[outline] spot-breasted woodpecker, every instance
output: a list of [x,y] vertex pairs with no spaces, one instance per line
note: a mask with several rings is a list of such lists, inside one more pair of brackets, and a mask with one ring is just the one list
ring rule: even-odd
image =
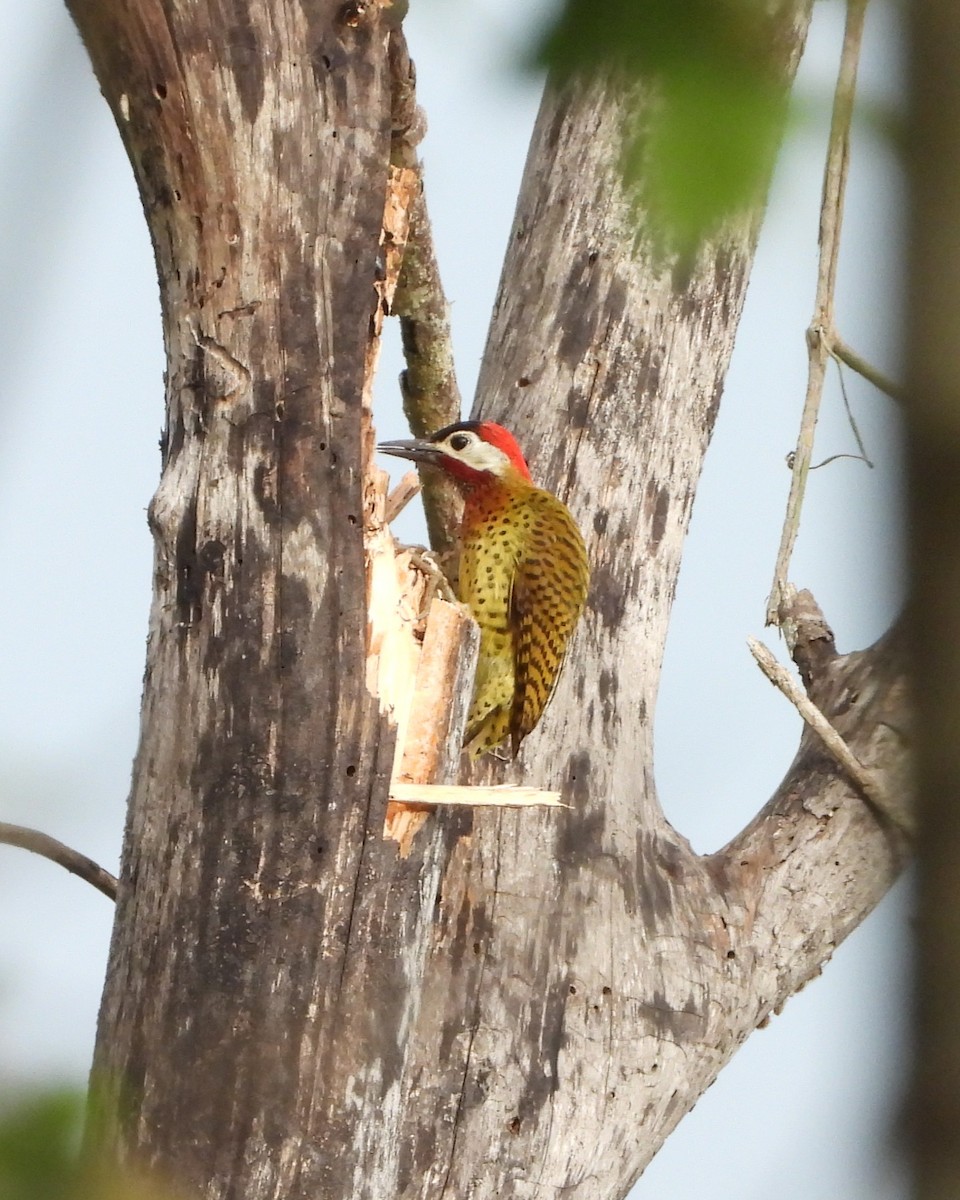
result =
[[379,451],[443,470],[456,482],[466,502],[460,532],[459,599],[468,606],[480,629],[480,645],[474,690],[464,744],[473,757],[495,748],[509,737],[512,755],[539,720],[553,691],[568,643],[586,600],[589,571],[584,541],[565,503],[534,484],[517,442],[507,430],[495,423],[469,421],[450,425],[426,439],[394,441],[380,444]]

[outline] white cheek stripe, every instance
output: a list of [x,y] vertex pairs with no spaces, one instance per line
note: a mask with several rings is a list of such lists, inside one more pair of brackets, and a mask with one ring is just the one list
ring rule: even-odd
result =
[[500,475],[510,463],[509,457],[500,449],[480,439],[476,439],[464,451],[454,451],[448,445],[447,450],[452,456],[457,458],[472,468],[479,471],[487,471]]

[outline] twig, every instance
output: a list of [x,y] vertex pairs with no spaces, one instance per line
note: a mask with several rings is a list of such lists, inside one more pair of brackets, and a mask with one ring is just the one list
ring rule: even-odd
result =
[[827,718],[796,682],[787,669],[780,664],[768,647],[754,637],[748,637],[748,646],[762,672],[790,701],[810,728],[817,734],[829,752],[857,786],[874,809],[887,819],[904,828],[903,816],[898,805],[893,802],[874,773],[862,764]]
[[856,422],[848,397],[845,380],[841,365],[834,354],[831,347],[831,354],[837,364],[837,372],[840,385],[842,399],[848,422],[853,433],[862,459],[870,469],[874,469],[874,464],[867,454],[865,445]]
[[385,508],[384,519],[387,524],[391,524],[399,514],[421,490],[421,482],[416,470],[407,471],[399,482],[390,492],[385,501]]
[[839,460],[848,459],[865,463],[868,467],[873,468],[874,464],[866,455],[860,454],[852,454],[845,452],[840,452],[831,455],[817,463],[810,466],[809,470],[812,472]]
[[116,900],[117,888],[117,879],[92,860],[46,834],[30,828],[0,821],[0,843],[20,847],[42,856],[58,864],[92,885],[112,900]]
[[780,600],[787,581],[790,561],[798,532],[804,492],[812,454],[815,431],[830,350],[830,337],[834,328],[834,297],[845,189],[849,159],[850,130],[857,71],[867,0],[848,0],[844,40],[835,92],[821,206],[819,239],[820,252],[814,314],[807,332],[809,366],[808,379],[785,518],[766,615],[766,624],[777,624]]
[[904,389],[898,385],[860,356],[834,332],[829,336],[827,349],[834,358],[844,364],[867,380],[877,388],[898,402],[904,402]]

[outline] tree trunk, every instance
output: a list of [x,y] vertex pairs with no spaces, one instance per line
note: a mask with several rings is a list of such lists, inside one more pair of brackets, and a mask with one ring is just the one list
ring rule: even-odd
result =
[[[600,85],[548,96],[538,122],[481,382],[481,408],[516,429],[541,479],[567,496],[589,538],[594,581],[588,611],[554,702],[521,761],[525,781],[560,788],[570,809],[431,813],[407,850],[383,835],[399,702],[389,696],[413,638],[385,629],[364,596],[392,596],[405,567],[383,566],[382,496],[370,462],[369,385],[404,221],[383,232],[384,214],[405,203],[390,165],[389,39],[402,37],[381,3],[177,0],[72,4],[135,168],[157,253],[169,367],[162,478],[151,509],[157,566],[143,714],[95,1065],[122,1097],[106,1139],[118,1156],[136,1158],[217,1200],[381,1200],[385,1197],[605,1200],[624,1195],[664,1138],[751,1030],[810,976],[885,891],[902,857],[902,842],[819,747],[806,738],[782,788],[748,829],[719,855],[700,859],[662,818],[653,787],[651,715],[681,547],[746,285],[757,223],[744,222],[679,279],[651,259],[615,172],[619,98]],[[904,701],[897,639],[841,659],[821,626],[800,641],[814,694],[863,762],[882,773],[900,769]],[[785,4],[781,27],[785,76],[796,66],[806,21]]]
[[920,826],[915,1004],[916,1026],[914,1091],[907,1104],[918,1200],[951,1200],[960,1194],[960,1031],[956,1014],[960,984],[960,807],[957,803],[960,757],[957,727],[960,710],[960,365],[956,354],[960,329],[960,85],[953,48],[960,37],[960,10],[949,0],[923,0],[910,8],[912,52],[910,129],[908,140],[911,196],[910,273],[907,304],[909,400],[907,430],[912,629],[918,687],[917,753]]

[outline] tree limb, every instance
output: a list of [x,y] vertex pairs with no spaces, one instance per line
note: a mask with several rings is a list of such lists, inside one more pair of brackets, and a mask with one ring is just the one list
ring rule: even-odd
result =
[[[830,753],[880,814],[898,823],[904,822],[901,811],[902,799],[895,800],[888,795],[878,778],[860,762],[843,739],[819,709],[795,682],[793,677],[777,660],[769,648],[754,638],[748,638],[748,645],[755,660],[764,674],[791,702],[808,726],[816,733]],[[912,818],[904,826],[905,832],[912,833],[914,825]]]
[[34,829],[0,821],[0,843],[20,847],[53,861],[87,882],[112,900],[116,900],[117,888],[117,879],[94,861],[50,836]]
[[[745,1020],[759,1022],[817,972],[839,943],[884,894],[908,858],[912,843],[903,830],[909,823],[913,789],[908,751],[912,722],[906,638],[896,629],[868,650],[834,658],[815,675],[811,687],[816,704],[873,781],[886,806],[879,819],[865,799],[860,787],[823,747],[819,734],[806,730],[794,763],[774,796],[747,828],[709,862],[730,904],[731,943],[741,970],[757,972],[754,1009]],[[825,897],[839,893],[845,900],[839,905],[825,902]]]

